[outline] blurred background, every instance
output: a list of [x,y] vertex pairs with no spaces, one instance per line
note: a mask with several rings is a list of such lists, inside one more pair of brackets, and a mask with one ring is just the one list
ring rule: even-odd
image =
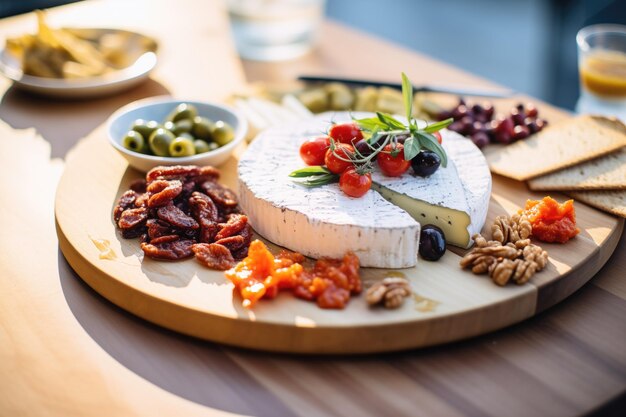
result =
[[[326,15],[333,19],[423,53],[518,91],[537,97],[554,105],[573,110],[579,93],[575,34],[581,27],[598,23],[611,23],[626,24],[626,0],[415,0],[327,0]],[[0,0],[0,17],[22,13],[38,8],[49,7],[69,2],[61,0]]]

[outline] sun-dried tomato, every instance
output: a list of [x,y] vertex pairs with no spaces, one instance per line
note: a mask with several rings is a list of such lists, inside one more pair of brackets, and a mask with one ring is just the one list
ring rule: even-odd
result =
[[245,245],[247,246],[243,246],[241,249],[234,251],[232,251],[233,258],[236,260],[241,260],[248,256],[248,252],[249,246]]
[[147,190],[147,183],[145,179],[136,179],[130,183],[129,188],[139,194],[144,194]]
[[193,256],[192,246],[196,243],[192,240],[184,239],[182,240],[169,241],[158,243],[141,243],[141,248],[147,257],[162,260],[181,260]]
[[136,199],[134,204],[136,208],[145,207],[147,207],[147,203],[150,197],[150,194],[146,192],[147,193],[140,194]]
[[167,180],[183,178],[196,175],[200,172],[200,168],[196,166],[191,165],[187,166],[182,166],[159,166],[154,168],[147,173],[146,177],[146,181],[150,183],[156,180]]
[[[361,287],[358,272],[358,258],[352,253],[347,253],[342,260],[325,259],[316,262],[315,267],[309,270],[305,270],[301,263],[294,261],[301,261],[305,258],[299,254],[292,254],[284,251],[275,257],[261,241],[255,240],[250,244],[248,256],[224,274],[235,285],[243,299],[243,307],[252,307],[260,298],[271,298],[281,289],[291,289],[296,297],[316,302],[322,308],[344,308],[349,301],[351,293],[358,293]],[[356,259],[356,269],[353,267]]]
[[213,200],[216,205],[229,208],[236,207],[238,204],[236,196],[231,190],[227,188],[216,182],[210,181],[206,181],[201,184],[201,189]]
[[137,226],[129,229],[121,229],[121,233],[123,238],[127,239],[131,239],[136,238],[142,236],[146,233],[146,229],[145,224],[138,224]]
[[240,214],[235,214],[230,216],[226,224],[220,224],[221,229],[214,238],[218,240],[231,236],[235,235],[241,232],[245,227],[248,221],[247,216]]
[[333,285],[331,285],[324,291],[319,295],[316,301],[320,308],[331,309],[343,309],[349,300],[350,298],[350,292],[343,288],[339,288]]
[[211,199],[206,195],[202,193],[198,192],[194,192],[189,199],[189,204],[192,214],[197,221],[201,224],[205,221],[208,221],[213,223],[216,222],[219,216],[217,207]]
[[199,238],[200,242],[209,243],[213,242],[215,239],[215,235],[219,232],[220,228],[217,222],[219,215],[219,211],[217,207],[207,195],[195,191],[189,199],[189,205],[191,213],[196,220],[200,225],[200,233]]
[[221,244],[213,243],[198,243],[191,246],[197,260],[211,269],[226,270],[232,267],[236,263],[229,249]]
[[148,219],[146,224],[147,226],[147,230],[148,236],[150,240],[163,236],[172,234],[173,230],[172,226],[168,223],[159,219]]
[[148,186],[148,191],[151,195],[148,201],[148,207],[158,207],[166,205],[176,198],[182,191],[182,183],[177,180],[168,181],[166,180],[158,180],[151,182]]
[[186,214],[181,210],[177,207],[171,204],[164,206],[160,207],[157,211],[157,216],[162,220],[166,221],[172,225],[179,228],[184,229],[198,229],[199,227],[198,223],[191,217]]
[[148,211],[144,208],[137,208],[133,209],[130,209],[123,211],[117,224],[120,229],[130,229],[134,228],[139,225],[146,222],[148,217]]
[[236,251],[242,248],[245,242],[244,236],[239,235],[234,235],[236,236],[231,236],[215,241],[216,244],[222,245],[228,248],[231,252]]
[[123,193],[114,209],[113,213],[115,222],[118,222],[121,216],[122,212],[134,206],[135,201],[137,198],[137,193],[132,190],[128,190]]
[[[199,259],[207,266],[220,269],[228,268],[235,264],[235,259],[244,259],[248,253],[248,247],[252,238],[252,229],[247,223],[247,218],[239,216],[241,214],[235,195],[231,190],[216,183],[220,172],[212,167],[182,166],[173,167],[156,167],[147,174],[145,180],[137,180],[130,184],[132,189],[123,194],[113,211],[114,218],[123,237],[128,238],[140,237],[142,247],[147,257],[170,260],[182,259],[193,254],[192,245],[199,242],[206,243],[206,247],[198,246]],[[204,188],[209,189],[218,201],[202,192]],[[216,235],[221,232],[220,243],[214,246],[208,246],[216,242]]]
[[180,238],[179,236],[175,234],[170,234],[172,235],[166,235],[158,237],[148,242],[154,245],[158,245],[164,243],[173,242],[179,240]]

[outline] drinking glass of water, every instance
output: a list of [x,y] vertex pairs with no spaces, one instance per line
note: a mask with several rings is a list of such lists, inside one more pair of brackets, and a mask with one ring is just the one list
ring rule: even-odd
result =
[[235,42],[240,56],[247,59],[265,61],[274,61],[292,59],[303,55],[310,50],[315,41],[317,31],[323,16],[325,0],[228,0],[227,3]]

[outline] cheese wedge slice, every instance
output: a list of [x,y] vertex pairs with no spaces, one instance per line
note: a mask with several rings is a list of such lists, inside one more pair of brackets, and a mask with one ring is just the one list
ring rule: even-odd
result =
[[352,198],[345,195],[335,183],[316,188],[307,188],[297,184],[287,174],[304,166],[298,154],[301,143],[308,138],[321,135],[331,120],[338,122],[351,120],[349,113],[325,113],[295,124],[271,128],[261,133],[250,145],[239,161],[239,197],[242,208],[248,216],[255,231],[272,242],[311,257],[341,257],[349,249],[359,256],[362,267],[401,268],[416,266],[419,243],[420,224],[435,224],[442,228],[449,243],[463,247],[471,246],[470,236],[481,229],[485,221],[491,189],[491,177],[483,154],[468,140],[453,132],[443,132],[444,143],[449,159],[448,167],[440,169],[430,178],[415,177],[409,172],[398,178],[387,177],[374,171],[372,189],[362,198]]

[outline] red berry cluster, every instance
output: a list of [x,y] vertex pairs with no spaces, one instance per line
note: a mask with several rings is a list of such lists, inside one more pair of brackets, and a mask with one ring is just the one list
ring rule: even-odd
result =
[[492,143],[508,144],[526,138],[532,134],[540,131],[547,125],[547,121],[538,117],[538,109],[531,103],[525,105],[521,103],[510,110],[509,114],[494,118],[494,108],[491,103],[477,104],[470,106],[461,98],[459,104],[450,110],[444,110],[437,115],[437,120],[444,120],[451,117],[456,120],[447,128],[468,137],[480,148]]

